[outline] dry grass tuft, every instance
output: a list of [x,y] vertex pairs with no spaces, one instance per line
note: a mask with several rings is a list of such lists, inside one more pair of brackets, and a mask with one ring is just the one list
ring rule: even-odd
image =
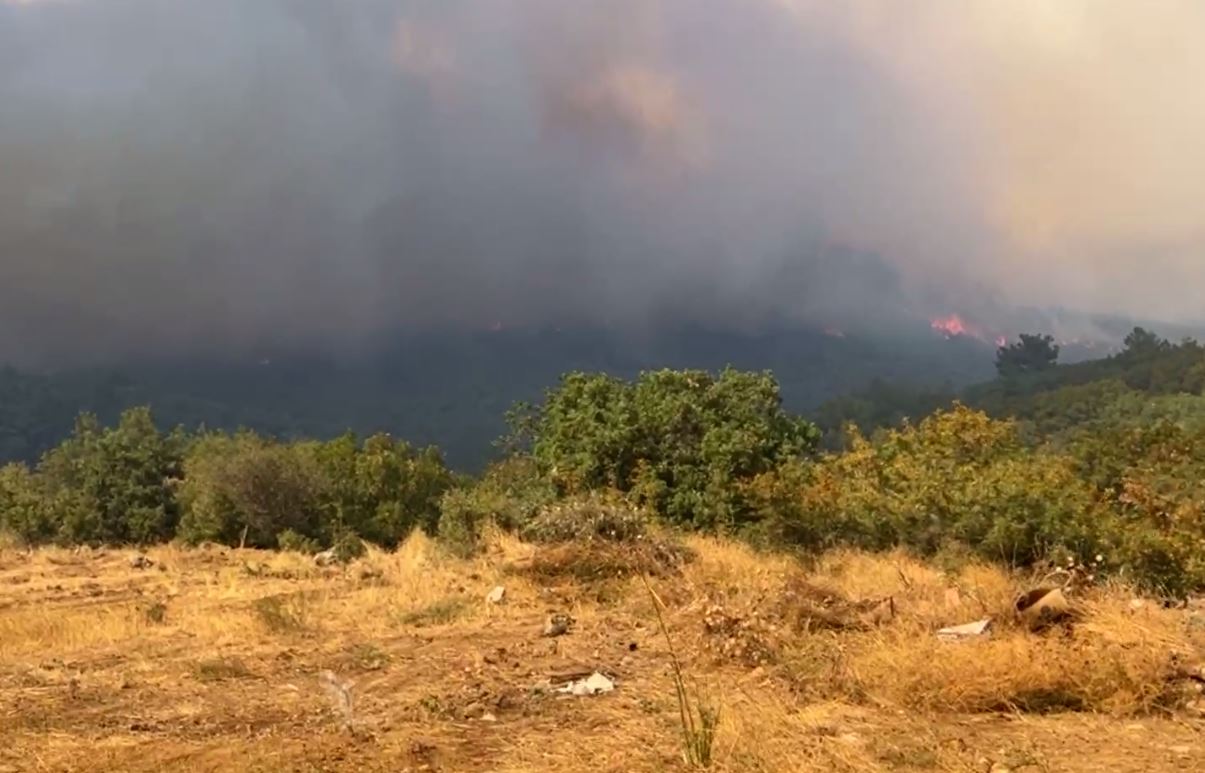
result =
[[299,592],[275,595],[256,599],[252,607],[257,620],[270,632],[278,634],[292,634],[303,633],[309,629],[310,610],[306,594]]
[[[777,665],[779,674],[807,695],[942,712],[1049,711],[1092,711],[1127,717],[1168,710],[1183,702],[1183,689],[1175,680],[1177,658],[1190,658],[1195,646],[1178,612],[1151,607],[1135,615],[1132,592],[1123,587],[1100,589],[1079,600],[1078,623],[1040,633],[1028,631],[1014,619],[1014,599],[1027,589],[1026,578],[984,564],[971,564],[950,576],[902,554],[873,555],[842,550],[823,557],[809,574],[779,559],[766,560],[743,546],[700,540],[700,559],[689,574],[709,600],[700,617],[704,648],[729,660],[751,666]],[[979,640],[945,643],[935,635],[937,628],[992,617],[991,635]],[[895,615],[883,615],[888,600]]]
[[399,622],[404,625],[419,627],[438,625],[446,625],[456,621],[466,613],[471,604],[470,600],[464,597],[449,597],[432,603],[420,609],[410,611],[400,616]]
[[[859,691],[877,701],[921,709],[952,712],[1012,711],[1096,711],[1119,715],[1137,715],[1174,706],[1176,690],[1170,681],[1174,653],[1191,651],[1192,645],[1173,615],[1154,610],[1140,619],[1128,607],[1133,595],[1118,588],[1083,601],[1081,624],[1033,634],[1013,621],[1010,603],[1019,585],[1002,571],[976,567],[943,588],[916,582],[899,596],[900,620],[873,633],[850,636],[843,644],[844,663]],[[994,618],[991,635],[971,641],[948,643],[933,637],[934,627],[972,620],[982,615]],[[945,605],[936,600],[946,593]]]
[[567,580],[582,583],[590,583],[639,576],[665,577],[676,575],[695,555],[687,548],[669,540],[647,540],[633,543],[620,543],[605,541],[590,541],[561,543],[538,548],[521,569],[523,573],[541,582],[553,582]]
[[[1205,768],[1200,661],[1205,645],[1205,604],[1176,610],[1137,601],[1122,585],[1069,592],[1079,621],[1036,634],[1014,620],[1013,602],[1035,579],[966,560],[942,569],[899,553],[834,552],[805,563],[721,539],[689,537],[681,553],[644,552],[605,541],[534,546],[498,532],[487,532],[480,556],[456,560],[420,533],[390,552],[373,549],[346,568],[318,568],[307,556],[221,548],[153,547],[154,571],[130,567],[130,550],[0,549],[0,768],[59,770],[394,770],[398,769],[651,771],[682,770],[682,715],[672,665],[675,655],[690,706],[702,694],[721,717],[709,742],[710,768],[721,771],[983,770],[1037,763],[1035,769],[1132,771]],[[616,678],[615,692],[591,697],[562,696],[543,686],[554,677],[598,670]],[[937,629],[992,616],[991,636],[960,642],[940,642]],[[354,717],[318,676],[328,671],[355,686]],[[569,613],[577,622],[564,637],[540,637],[541,624],[552,611]],[[665,624],[637,575],[652,573]],[[484,597],[496,584],[506,587],[505,603],[487,604]],[[882,599],[892,599],[894,616],[873,615]],[[748,647],[724,651],[730,638]]]
[[223,657],[200,661],[196,664],[195,675],[198,680],[204,682],[212,682],[233,679],[251,678],[255,676],[240,658],[234,657]]

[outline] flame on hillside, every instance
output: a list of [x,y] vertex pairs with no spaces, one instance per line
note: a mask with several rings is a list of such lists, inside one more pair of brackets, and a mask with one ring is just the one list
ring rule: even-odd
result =
[[958,314],[954,313],[945,316],[933,318],[930,322],[931,329],[947,339],[952,339],[960,337],[967,337],[987,343],[993,343],[998,347],[1006,347],[1009,340],[1006,335],[990,333],[981,327],[966,320]]
[[948,338],[952,338],[960,336],[969,336],[983,340],[983,334],[973,326],[965,321],[957,314],[951,314],[947,316],[931,319],[930,328]]

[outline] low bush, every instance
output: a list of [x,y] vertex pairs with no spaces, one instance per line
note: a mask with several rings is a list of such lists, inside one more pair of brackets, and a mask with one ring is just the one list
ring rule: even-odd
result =
[[492,465],[477,483],[448,491],[441,497],[438,533],[441,542],[453,553],[460,556],[470,555],[478,550],[482,534],[487,524],[493,524],[505,530],[522,532],[542,510],[552,505],[557,499],[556,489],[540,475],[534,461],[527,457],[517,456]]
[[347,564],[367,554],[367,548],[364,542],[353,532],[349,530],[344,530],[336,537],[331,548],[335,561],[341,564]]
[[529,541],[546,543],[582,540],[604,540],[616,542],[629,542],[647,536],[650,525],[649,516],[643,511],[627,504],[618,496],[596,492],[571,498],[545,506],[521,531],[521,535]]
[[495,516],[499,509],[508,503],[505,497],[475,488],[449,490],[441,500],[441,514],[438,526],[438,537],[442,545],[456,557],[470,557],[479,550],[484,528]]
[[321,545],[318,540],[301,535],[291,529],[286,529],[277,535],[278,548],[283,551],[297,552],[309,555],[315,554],[321,550]]
[[582,583],[591,583],[640,576],[670,576],[678,574],[684,566],[694,560],[696,554],[689,547],[672,540],[652,538],[630,543],[602,542],[568,542],[541,547],[521,570],[523,574],[543,582],[570,580]]

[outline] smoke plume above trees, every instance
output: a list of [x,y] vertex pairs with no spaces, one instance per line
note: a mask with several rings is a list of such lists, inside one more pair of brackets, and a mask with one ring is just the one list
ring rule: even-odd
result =
[[1196,2],[969,0],[954,7],[916,1],[691,0],[259,0],[0,0],[0,360],[46,360],[209,348],[243,352],[269,345],[342,346],[396,330],[550,323],[638,326],[682,319],[749,327],[784,318],[815,324],[874,324],[892,304],[921,314],[1035,304],[1190,320],[1197,316],[1205,263],[1205,95],[1196,82],[1205,65],[1205,7]]

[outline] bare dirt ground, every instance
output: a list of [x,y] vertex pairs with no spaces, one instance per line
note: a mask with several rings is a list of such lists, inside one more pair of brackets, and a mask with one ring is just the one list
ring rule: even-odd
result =
[[[131,566],[134,551],[0,550],[0,771],[655,771],[686,770],[668,650],[649,594],[639,577],[613,578],[605,561],[586,562],[572,549],[537,549],[500,537],[487,556],[472,562],[451,559],[417,536],[393,553],[375,552],[346,568],[319,568],[306,556],[219,548],[150,550],[151,566]],[[1085,618],[1071,628],[1033,634],[1006,619],[1022,579],[980,565],[944,573],[899,555],[834,554],[807,568],[721,541],[691,540],[695,560],[650,580],[664,601],[672,640],[704,699],[721,711],[712,768],[725,771],[1205,771],[1205,722],[1195,669],[1205,648],[1205,616],[1199,609],[1166,609],[1114,587],[1084,596]],[[586,698],[557,694],[546,686],[595,671],[614,677],[616,691]],[[956,643],[937,641],[935,629],[989,614],[999,621],[990,638]],[[323,671],[354,683],[350,724],[319,679]],[[892,596],[892,619],[856,617],[854,601]],[[575,623],[563,637],[540,635],[549,612],[571,614]],[[484,601],[497,584],[507,589],[501,605]]]

